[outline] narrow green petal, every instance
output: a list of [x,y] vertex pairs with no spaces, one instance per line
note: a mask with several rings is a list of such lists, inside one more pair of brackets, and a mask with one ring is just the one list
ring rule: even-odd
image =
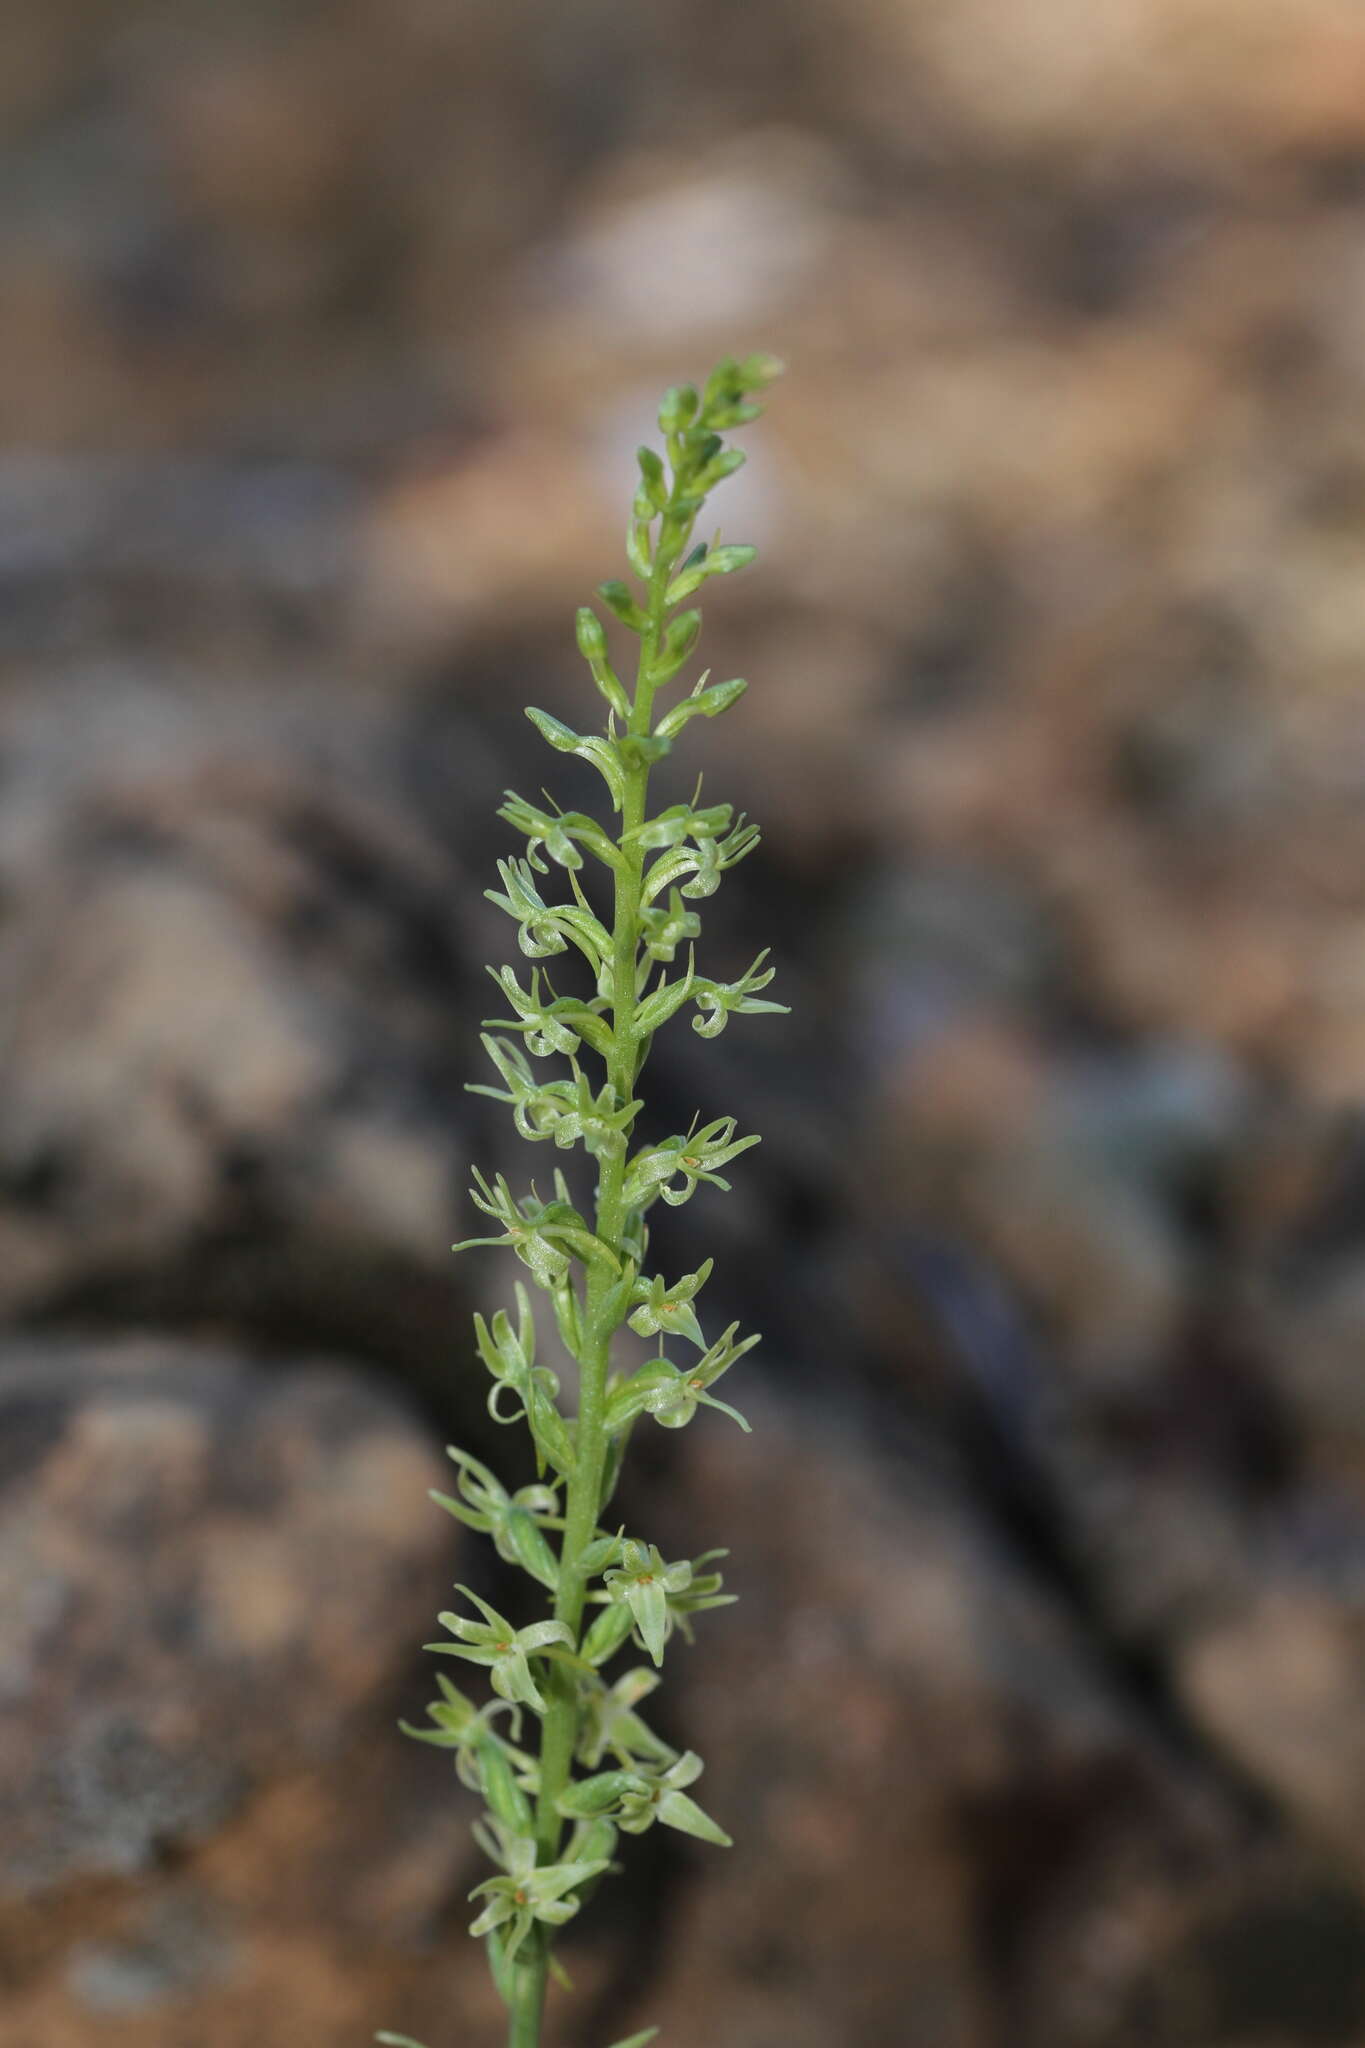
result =
[[658,1804],[657,1817],[663,1824],[718,1846],[733,1847],[732,1839],[685,1793],[674,1791],[665,1794]]
[[629,1606],[646,1649],[657,1666],[662,1664],[667,1628],[668,1609],[666,1589],[657,1578],[647,1583],[637,1583],[630,1587],[627,1597]]

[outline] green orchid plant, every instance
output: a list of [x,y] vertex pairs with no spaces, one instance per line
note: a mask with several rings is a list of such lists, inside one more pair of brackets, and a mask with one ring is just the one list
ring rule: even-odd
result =
[[[482,1668],[495,1697],[479,1707],[443,1676],[418,1740],[452,1751],[458,1775],[487,1808],[474,1833],[496,1869],[477,1889],[472,1934],[482,1939],[508,2015],[507,2048],[539,2048],[554,1937],[615,1865],[619,1837],[660,1824],[721,1847],[730,1839],[692,1795],[703,1761],[654,1734],[640,1714],[675,1633],[690,1641],[693,1616],[730,1602],[714,1564],[725,1552],[670,1562],[649,1538],[611,1526],[607,1513],[632,1430],[645,1419],[681,1429],[705,1407],[749,1425],[710,1389],[759,1340],[731,1326],[709,1341],[698,1308],[713,1262],[675,1280],[647,1270],[650,1206],[684,1204],[700,1186],[729,1190],[721,1170],[760,1140],[723,1116],[657,1143],[634,1146],[641,1074],[655,1033],[690,1007],[695,1031],[712,1038],[735,1016],[781,1010],[761,994],[774,977],[763,953],[736,982],[720,983],[697,972],[698,904],[758,842],[758,830],[727,804],[676,803],[651,814],[648,780],[695,718],[721,716],[740,700],[745,682],[700,679],[665,711],[655,699],[688,665],[703,623],[691,600],[709,580],[744,568],[756,550],[693,538],[708,495],[745,461],[723,437],[754,418],[780,364],[758,355],[720,363],[703,386],[670,389],[658,413],[665,453],[643,446],[625,551],[640,594],[615,579],[598,587],[602,602],[639,645],[633,690],[616,673],[602,619],[588,606],[577,613],[577,645],[607,706],[605,733],[583,734],[534,706],[526,714],[552,749],[588,761],[605,783],[613,823],[508,794],[498,816],[526,839],[525,857],[498,861],[500,888],[486,893],[513,921],[530,972],[489,968],[509,1015],[490,1022],[482,1042],[500,1083],[475,1090],[508,1105],[520,1136],[595,1161],[595,1201],[589,1214],[557,1168],[549,1201],[475,1172],[471,1200],[495,1228],[456,1247],[508,1246],[548,1304],[562,1345],[578,1369],[577,1415],[563,1412],[557,1373],[536,1361],[536,1319],[527,1285],[515,1283],[515,1323],[504,1309],[474,1325],[494,1420],[528,1428],[538,1479],[510,1494],[482,1463],[454,1448],[455,1493],[432,1498],[550,1598],[551,1613],[520,1628],[463,1586],[466,1611],[443,1613],[436,1653]],[[581,879],[590,861],[611,876],[611,924],[595,913]],[[634,1369],[614,1365],[613,1341],[625,1327],[657,1348]],[[576,958],[586,994],[557,994],[546,961]],[[610,1676],[602,1668],[633,1647],[651,1661]],[[384,2033],[389,2048],[419,2048],[405,2036]],[[656,2028],[614,2048],[643,2048]],[[527,1716],[538,1726],[538,1741],[523,1741]]]

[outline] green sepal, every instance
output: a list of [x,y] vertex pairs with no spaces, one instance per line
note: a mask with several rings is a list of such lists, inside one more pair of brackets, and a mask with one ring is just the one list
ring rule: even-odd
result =
[[537,854],[542,843],[553,860],[562,867],[578,870],[583,864],[580,846],[586,847],[603,864],[614,869],[620,867],[620,857],[616,846],[597,821],[582,813],[547,813],[518,796],[515,791],[506,790],[504,803],[495,815],[526,835],[529,843],[526,858],[529,866],[542,875],[549,870]]
[[708,494],[720,484],[744,465],[747,459],[745,451],[736,448],[722,451],[711,458],[699,472],[696,479],[696,489],[703,494]]
[[507,2008],[511,2010],[515,1989],[515,1976],[512,1957],[508,1955],[506,1942],[499,1930],[494,1929],[487,1935],[485,1944],[488,1956],[490,1972],[495,1987]]
[[625,835],[625,844],[638,844],[646,850],[677,848],[691,838],[699,844],[717,841],[730,828],[734,807],[724,804],[697,810],[688,803],[678,803],[644,821]]
[[620,1551],[623,1536],[619,1533],[614,1536],[603,1535],[596,1538],[583,1549],[577,1560],[577,1569],[585,1577],[595,1576],[614,1563]]
[[569,1422],[562,1416],[552,1400],[540,1395],[534,1390],[526,1411],[526,1419],[532,1436],[538,1474],[542,1475],[549,1466],[567,1480],[572,1477],[576,1461],[575,1434],[576,1424]]
[[659,2036],[661,2030],[658,2026],[648,2028],[612,2045],[612,2048],[645,2048]]
[[597,1861],[609,1863],[616,1850],[618,1832],[614,1824],[602,1816],[578,1822],[573,1831],[566,1852],[566,1861]]
[[601,1300],[600,1313],[605,1325],[614,1328],[619,1325],[634,1294],[638,1270],[633,1258],[627,1257],[613,1286]]
[[616,750],[622,762],[636,770],[656,763],[667,755],[671,749],[671,740],[657,735],[628,734],[616,741]]
[[648,498],[637,494],[633,518],[627,530],[625,549],[628,562],[641,582],[648,584],[651,572],[650,537],[649,523],[655,512]]
[[590,761],[602,776],[612,797],[613,808],[619,812],[624,801],[625,779],[621,761],[612,742],[599,736],[579,734],[561,720],[535,706],[526,706],[525,715],[545,740],[558,751],[575,755]]
[[565,1275],[558,1285],[550,1290],[551,1305],[561,1340],[570,1356],[578,1359],[583,1345],[582,1310],[578,1294],[569,1276]]
[[621,1769],[602,1773],[571,1783],[556,1803],[556,1809],[564,1818],[575,1819],[600,1817],[618,1805],[622,1797],[638,1781],[638,1774]]
[[[648,872],[643,893],[646,904],[652,902],[663,889],[681,881],[681,895],[690,898],[706,898],[715,892],[723,872],[750,853],[760,842],[759,830],[740,815],[727,830],[691,832],[696,845],[689,847],[674,842]],[[660,820],[650,821],[650,827],[661,824],[675,813],[664,813]],[[712,814],[698,814],[703,821]]]
[[553,1525],[559,1521],[554,1490],[543,1486],[524,1487],[511,1497],[484,1465],[453,1445],[446,1451],[459,1470],[460,1500],[431,1489],[430,1498],[464,1525],[492,1536],[498,1553],[505,1561],[516,1564],[553,1592],[558,1587],[558,1563],[536,1517],[548,1517]]
[[524,1844],[531,1856],[528,1862],[523,1855],[509,1871],[487,1880],[472,1890],[471,1899],[486,1898],[487,1902],[469,1930],[478,1937],[505,1926],[510,1927],[505,1939],[505,1958],[510,1963],[536,1920],[554,1926],[563,1925],[576,1914],[580,1902],[565,1895],[588,1882],[607,1866],[599,1861],[535,1865],[535,1845],[533,1841]]
[[672,1765],[678,1753],[653,1732],[634,1710],[661,1682],[656,1671],[637,1666],[616,1680],[609,1688],[599,1677],[580,1688],[581,1709],[577,1759],[590,1771],[597,1771],[609,1750],[623,1770]]
[[[580,898],[573,904],[548,905],[536,888],[530,863],[523,859],[499,860],[496,867],[504,885],[503,891],[485,890],[484,897],[511,917],[518,925],[518,944],[527,957],[538,959],[564,952],[570,940],[598,976],[613,957],[611,937]],[[571,888],[576,887],[576,877],[571,869],[567,873]]]
[[606,634],[600,621],[589,606],[579,607],[576,617],[576,631],[579,650],[590,668],[596,687],[614,712],[624,721],[629,721],[630,701],[608,657]]
[[732,1847],[732,1840],[683,1789],[702,1775],[702,1759],[690,1750],[663,1767],[605,1772],[570,1785],[557,1803],[559,1812],[569,1818],[582,1814],[607,1814],[624,1832],[643,1833],[657,1821],[717,1846]]
[[672,739],[696,716],[714,718],[730,708],[747,690],[747,682],[740,677],[698,689],[667,712],[655,728],[656,735]]
[[662,512],[668,504],[668,486],[663,462],[656,450],[647,445],[641,445],[636,451],[636,459],[640,470],[643,488],[653,509],[657,512]]
[[525,708],[525,715],[552,747],[561,752],[577,753],[583,738],[564,722],[537,707],[529,706]]
[[683,432],[695,417],[700,403],[698,391],[689,384],[671,387],[666,391],[660,405],[658,420],[661,431],[670,437]]
[[532,970],[530,991],[523,990],[511,965],[504,965],[501,969],[487,968],[488,972],[517,1013],[515,1019],[484,1019],[485,1027],[521,1031],[530,1055],[539,1058],[557,1054],[573,1057],[581,1041],[587,1041],[604,1059],[609,1057],[613,1046],[613,1034],[605,1019],[576,997],[541,999],[539,967]]
[[679,890],[671,889],[668,907],[644,906],[641,915],[641,929],[648,957],[656,961],[671,962],[680,944],[694,940],[700,935],[701,926],[700,917],[683,904]]
[[657,1818],[663,1824],[717,1846],[729,1848],[733,1846],[733,1839],[711,1819],[697,1803],[682,1791],[671,1791],[664,1794],[658,1805]]
[[730,1014],[788,1013],[788,1006],[758,999],[755,992],[771,984],[775,970],[762,968],[769,949],[765,948],[755,959],[748,971],[733,984],[724,984],[703,980],[699,981],[694,999],[700,1014],[693,1019],[693,1029],[705,1037],[715,1037],[724,1029]]
[[489,1059],[507,1085],[502,1090],[483,1083],[466,1083],[466,1091],[510,1104],[518,1134],[531,1143],[551,1140],[562,1150],[580,1142],[590,1154],[598,1158],[615,1156],[625,1149],[629,1131],[642,1103],[633,1099],[620,1105],[608,1080],[596,1094],[571,1055],[568,1080],[541,1081],[533,1071],[520,1044],[485,1032],[480,1038]]
[[728,1192],[731,1184],[716,1170],[761,1141],[757,1133],[735,1141],[735,1119],[721,1117],[698,1132],[673,1136],[658,1146],[644,1148],[629,1161],[623,1198],[633,1206],[647,1204],[660,1195],[670,1206],[682,1206],[702,1180]]
[[786,367],[783,359],[767,351],[754,351],[736,365],[735,376],[738,388],[744,394],[760,392],[783,375]]
[[617,579],[610,579],[598,586],[598,593],[614,614],[628,629],[638,634],[643,634],[648,622],[646,614],[633,597],[625,583]]
[[430,1652],[453,1655],[488,1670],[494,1691],[503,1699],[528,1706],[539,1715],[547,1710],[530,1669],[529,1656],[559,1644],[572,1647],[572,1635],[565,1624],[556,1620],[544,1620],[518,1630],[467,1587],[460,1585],[456,1589],[482,1613],[482,1622],[444,1610],[438,1617],[440,1624],[460,1639],[454,1644],[434,1643],[423,1646]]
[[608,1440],[604,1462],[601,1492],[598,1507],[598,1515],[602,1517],[614,1496],[623,1464],[632,1425],[627,1424],[625,1428],[613,1434]]
[[384,2048],[423,2048],[423,2044],[417,2042],[411,2037],[387,2031],[382,2031],[373,2036],[375,2043],[384,2044]]
[[692,594],[712,575],[730,574],[749,565],[757,556],[757,547],[745,544],[720,546],[708,549],[699,559],[691,560],[670,583],[665,594],[665,603],[671,607]]
[[628,1538],[623,1546],[622,1563],[605,1574],[606,1595],[613,1606],[625,1607],[642,1643],[657,1668],[662,1662],[665,1644],[670,1631],[669,1594],[684,1592],[692,1582],[692,1567],[687,1561],[667,1564],[656,1546]]
[[515,1834],[531,1834],[535,1824],[531,1803],[517,1781],[510,1763],[499,1740],[489,1735],[478,1744],[476,1752],[483,1792],[492,1814]]
[[[617,1431],[647,1413],[666,1428],[680,1428],[691,1420],[699,1404],[713,1407],[728,1415],[748,1434],[751,1426],[742,1414],[728,1403],[718,1400],[706,1391],[709,1382],[698,1367],[686,1373],[665,1360],[658,1360],[642,1367],[611,1395],[607,1405],[605,1423],[608,1430]],[[754,1335],[739,1349],[746,1350],[760,1340]]]
[[628,1593],[627,1602],[640,1638],[657,1668],[662,1664],[666,1638],[667,1616],[667,1595],[664,1587],[658,1580],[637,1580]]
[[622,1646],[631,1632],[633,1620],[630,1610],[624,1603],[613,1603],[601,1607],[580,1643],[580,1654],[588,1664],[597,1667],[607,1662]]
[[685,663],[697,642],[702,624],[702,615],[699,610],[691,609],[677,615],[667,626],[658,657],[651,666],[651,680],[657,685],[669,681]]
[[502,1554],[553,1593],[558,1588],[558,1563],[553,1550],[542,1531],[527,1512],[513,1503],[509,1509],[501,1543],[496,1544]]
[[735,402],[712,408],[709,416],[717,427],[727,428],[747,424],[761,416],[762,407],[752,402]]
[[692,997],[695,980],[695,957],[690,955],[687,975],[671,981],[661,976],[659,985],[636,1009],[634,1022],[637,1035],[642,1038],[651,1035],[673,1016],[678,1009]]
[[640,1278],[634,1283],[633,1296],[638,1305],[628,1318],[630,1326],[639,1336],[683,1335],[705,1352],[706,1343],[691,1303],[710,1276],[715,1261],[708,1257],[698,1269],[670,1286],[658,1274],[648,1281]]
[[473,1171],[476,1186],[469,1192],[476,1207],[504,1226],[502,1237],[462,1240],[452,1248],[457,1252],[478,1247],[510,1245],[541,1287],[552,1289],[568,1271],[571,1254],[587,1264],[604,1264],[615,1274],[620,1270],[616,1252],[588,1228],[583,1218],[565,1198],[544,1205],[533,1194],[516,1203],[502,1174],[491,1185],[477,1168]]
[[758,550],[753,544],[719,546],[711,549],[706,559],[705,568],[708,576],[731,574],[748,566],[757,558]]

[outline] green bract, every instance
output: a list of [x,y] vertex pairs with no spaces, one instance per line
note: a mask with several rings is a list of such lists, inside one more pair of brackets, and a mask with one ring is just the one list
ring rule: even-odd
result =
[[[724,1551],[669,1562],[648,1535],[612,1526],[607,1513],[632,1428],[645,1417],[677,1430],[711,1407],[749,1427],[711,1388],[759,1340],[730,1327],[709,1345],[695,1307],[714,1261],[672,1281],[650,1267],[648,1213],[657,1200],[680,1206],[702,1185],[729,1190],[721,1170],[760,1140],[723,1115],[660,1142],[638,1143],[639,1079],[654,1036],[690,1007],[695,1031],[714,1037],[733,1016],[781,1010],[760,995],[774,977],[763,952],[736,982],[717,981],[698,970],[699,903],[759,841],[758,830],[727,803],[648,805],[649,777],[698,718],[716,719],[740,702],[747,685],[700,676],[666,709],[655,698],[687,669],[702,628],[701,612],[683,601],[753,560],[752,547],[693,538],[706,497],[744,461],[722,434],[758,416],[755,398],[781,369],[771,356],[722,361],[703,386],[670,389],[658,414],[665,449],[641,448],[625,551],[637,588],[613,578],[597,594],[638,646],[633,690],[612,665],[605,623],[589,605],[577,611],[576,644],[608,709],[605,732],[586,733],[534,706],[526,714],[550,749],[582,758],[600,775],[608,820],[508,793],[497,816],[525,838],[524,855],[502,859],[489,900],[513,919],[521,952],[536,964],[564,955],[562,994],[542,966],[489,968],[509,1015],[487,1021],[483,1043],[498,1080],[473,1090],[507,1105],[521,1137],[582,1161],[580,1193],[556,1167],[549,1199],[475,1172],[472,1200],[494,1229],[455,1248],[509,1247],[549,1302],[559,1336],[578,1368],[578,1414],[562,1410],[558,1375],[537,1361],[532,1294],[515,1282],[515,1323],[504,1309],[474,1324],[493,1419],[529,1429],[539,1480],[510,1492],[484,1463],[453,1447],[455,1491],[432,1497],[552,1601],[552,1612],[518,1625],[463,1587],[470,1611],[439,1616],[451,1639],[427,1647],[485,1670],[495,1698],[479,1706],[445,1678],[414,1738],[451,1752],[458,1776],[486,1808],[473,1832],[498,1871],[477,1887],[475,1923],[508,2013],[507,2048],[538,2048],[554,1930],[572,1918],[613,1863],[619,1837],[660,1823],[721,1847],[730,1839],[689,1794],[703,1762],[658,1738],[639,1715],[675,1634],[690,1640],[693,1616],[731,1601],[713,1564]],[[657,1344],[657,1356],[615,1373],[612,1341],[624,1326]],[[632,1642],[653,1662],[612,1677],[602,1670]],[[538,1744],[523,1743],[525,1716],[539,1721]],[[611,881],[611,926],[598,900]],[[645,2048],[653,2029],[615,2047]]]

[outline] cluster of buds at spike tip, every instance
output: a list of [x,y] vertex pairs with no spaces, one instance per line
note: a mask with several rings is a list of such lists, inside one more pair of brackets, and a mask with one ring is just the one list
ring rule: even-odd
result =
[[[728,1191],[724,1170],[760,1140],[720,1114],[661,1141],[639,1141],[640,1077],[654,1037],[687,1011],[698,1034],[712,1038],[734,1017],[774,1012],[766,952],[736,981],[714,979],[699,964],[702,904],[760,840],[757,828],[729,804],[685,800],[651,808],[648,781],[698,721],[727,715],[745,695],[744,680],[686,679],[703,628],[697,595],[753,560],[754,548],[695,531],[707,497],[744,462],[725,434],[753,419],[780,364],[761,354],[722,362],[702,387],[674,386],[658,411],[663,448],[641,448],[625,548],[634,583],[610,578],[577,614],[576,643],[606,708],[605,731],[586,732],[535,706],[526,715],[549,748],[585,763],[601,781],[602,817],[506,792],[498,817],[525,840],[521,855],[502,858],[488,900],[509,916],[530,969],[489,968],[506,1013],[486,1022],[483,1044],[497,1079],[472,1091],[508,1106],[520,1137],[564,1155],[546,1198],[475,1171],[471,1199],[491,1228],[455,1247],[498,1246],[513,1250],[531,1286],[515,1283],[515,1309],[474,1318],[491,1418],[529,1430],[537,1478],[508,1488],[483,1461],[453,1447],[454,1489],[432,1498],[522,1576],[550,1612],[508,1595],[514,1619],[463,1586],[461,1608],[439,1616],[448,1637],[427,1648],[484,1672],[494,1698],[478,1705],[444,1677],[415,1739],[451,1752],[457,1776],[485,1807],[474,1834],[496,1869],[472,1894],[494,1981],[508,2009],[507,2048],[538,2048],[553,1939],[615,1865],[619,1839],[660,1824],[723,1847],[730,1838],[691,1795],[703,1762],[660,1738],[641,1715],[674,1637],[690,1641],[695,1617],[731,1602],[715,1565],[723,1550],[679,1561],[607,1514],[633,1429],[648,1420],[677,1431],[711,1408],[749,1427],[712,1389],[760,1340],[731,1325],[709,1342],[696,1306],[714,1262],[672,1280],[649,1261],[650,1210],[685,1203],[700,1188]],[[537,1359],[536,1292],[577,1370],[577,1413],[562,1404],[559,1374]],[[627,1329],[657,1348],[614,1365],[612,1340]],[[630,682],[610,643],[621,629],[638,642]],[[608,1668],[633,1645],[652,1665]],[[653,2029],[615,2047],[643,2048]]]

